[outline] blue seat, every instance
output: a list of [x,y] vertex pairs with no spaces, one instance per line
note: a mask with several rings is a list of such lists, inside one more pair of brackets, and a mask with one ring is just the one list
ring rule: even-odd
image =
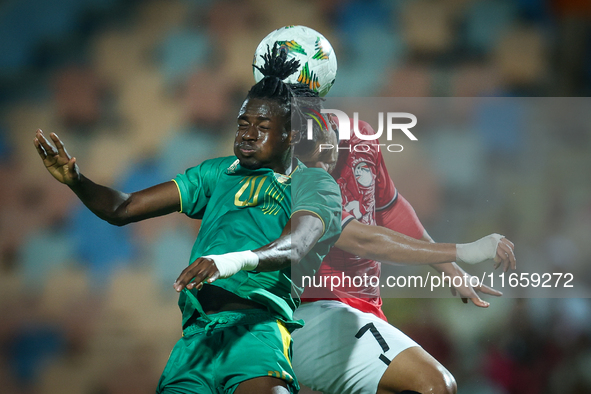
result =
[[474,121],[474,125],[479,135],[481,144],[489,154],[507,154],[518,153],[523,149],[525,136],[522,134],[525,129],[525,110],[522,105],[523,103],[518,99],[488,99],[485,101],[480,101],[479,107],[475,109]]
[[179,173],[183,173],[188,168],[198,165],[204,160],[216,157],[220,142],[213,132],[207,129],[187,128],[173,134],[173,136],[167,139],[158,154],[161,170],[168,178],[165,180],[170,180]]
[[482,54],[489,53],[497,43],[503,32],[514,23],[517,17],[518,11],[515,4],[507,1],[477,0],[468,9],[466,13],[465,28],[465,36],[466,44],[469,49]]
[[89,274],[93,279],[93,284],[99,286],[106,284],[113,271],[122,266],[126,265],[135,255],[135,250],[130,240],[130,229],[126,227],[116,227],[98,218],[86,207],[80,204],[73,213],[70,228],[70,236],[75,243],[76,254],[89,269]]
[[76,251],[74,242],[69,233],[62,229],[51,228],[47,228],[28,234],[22,243],[19,248],[19,259],[21,263],[21,270],[25,283],[36,283],[36,287],[42,285],[45,279],[51,271],[61,268],[75,260]]
[[165,38],[157,50],[160,67],[161,72],[167,84],[173,85],[183,81],[186,78],[196,69],[206,64],[212,51],[210,42],[207,35],[196,30],[188,29],[173,29]]

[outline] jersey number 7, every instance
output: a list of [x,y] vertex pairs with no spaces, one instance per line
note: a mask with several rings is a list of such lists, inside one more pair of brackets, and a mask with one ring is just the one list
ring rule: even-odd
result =
[[[376,340],[381,347],[384,353],[388,351],[389,347],[388,345],[373,323],[369,323],[364,326],[356,333],[355,338],[359,339],[369,330]],[[383,353],[379,355],[379,359],[387,365],[389,365],[391,361]]]

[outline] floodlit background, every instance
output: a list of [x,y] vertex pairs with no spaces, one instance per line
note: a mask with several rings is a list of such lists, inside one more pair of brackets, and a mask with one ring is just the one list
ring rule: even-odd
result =
[[[55,182],[44,169],[32,144],[35,129],[58,133],[86,176],[128,192],[165,181],[207,158],[230,154],[237,110],[253,81],[250,63],[257,44],[269,31],[291,23],[314,27],[329,39],[338,55],[339,71],[330,96],[436,97],[509,96],[588,96],[591,92],[591,4],[588,0],[294,1],[240,1],[6,0],[0,4],[0,287],[0,385],[3,393],[152,393],[172,347],[180,335],[180,316],[171,284],[185,265],[200,223],[178,214],[120,228],[110,226],[93,217],[66,187]],[[540,129],[538,133],[521,134],[511,111],[482,114],[483,133],[452,130],[421,137],[415,146],[387,159],[397,188],[412,202],[431,235],[439,241],[468,242],[495,230],[514,240],[519,261],[551,263],[555,272],[574,272],[577,280],[589,282],[591,249],[591,125],[586,119],[559,130]],[[591,393],[591,304],[588,299],[491,299],[491,308],[483,311],[454,299],[386,299],[384,309],[390,321],[420,343],[456,376],[460,393],[484,394]]]

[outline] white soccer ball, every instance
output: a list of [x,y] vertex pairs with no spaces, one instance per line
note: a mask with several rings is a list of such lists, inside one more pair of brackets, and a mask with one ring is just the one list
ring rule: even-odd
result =
[[262,40],[256,49],[253,61],[253,70],[256,83],[264,77],[255,66],[262,66],[263,62],[262,56],[277,42],[281,50],[287,51],[288,58],[296,58],[300,63],[298,71],[284,80],[288,83],[304,83],[321,96],[326,95],[334,83],[337,70],[337,59],[331,44],[323,35],[311,28],[297,25],[299,26],[286,26],[273,31]]

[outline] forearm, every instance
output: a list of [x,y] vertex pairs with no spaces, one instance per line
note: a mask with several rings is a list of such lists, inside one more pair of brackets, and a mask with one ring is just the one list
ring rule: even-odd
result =
[[456,251],[455,244],[441,243],[438,244],[425,242],[384,229],[384,234],[377,234],[374,240],[366,245],[366,255],[370,259],[388,263],[400,263],[412,265],[421,265],[441,263],[449,263],[455,261]]
[[95,215],[111,224],[121,226],[129,223],[180,211],[180,199],[177,187],[172,180],[134,193],[124,193],[108,187],[100,185],[81,175],[80,180],[70,187],[79,198]]
[[461,271],[461,268],[454,262],[447,262],[449,263],[431,264],[431,267],[440,273],[444,273],[450,276],[454,275]]
[[437,244],[415,239],[383,227],[366,225],[354,220],[347,225],[343,230],[341,237],[337,242],[335,246],[343,250],[356,255],[360,257],[380,261],[386,263],[422,265],[454,262],[456,254],[455,244],[441,243]]
[[264,272],[280,270],[289,267],[292,262],[297,263],[311,250],[322,235],[323,229],[322,221],[318,217],[309,214],[295,213],[284,228],[279,238],[272,242],[258,249],[227,253],[220,255],[211,255],[200,257],[184,270],[175,282],[174,286],[177,291],[181,291],[185,286],[189,289],[195,288],[199,289],[204,281],[211,283],[216,280],[230,277],[242,270],[250,271],[254,270]]
[[[454,260],[450,262],[441,263],[437,264],[431,264],[431,267],[435,269],[438,273],[444,273],[450,275],[454,275],[461,271],[461,269],[455,262],[455,254],[454,256]],[[428,234],[426,229],[423,234],[422,240],[423,240],[432,244],[436,244],[432,237]],[[457,255],[457,248],[456,253]]]
[[278,239],[260,248],[253,251],[259,258],[258,271],[273,271],[283,269],[288,267],[292,264],[296,264],[311,250],[322,235],[323,228],[320,219],[313,215],[307,214],[300,215],[296,214],[286,225],[282,234]]
[[124,193],[105,186],[100,185],[95,183],[81,174],[79,181],[69,187],[85,205],[89,209],[98,217],[114,225],[123,225],[129,222],[125,220],[126,207],[129,203],[130,199],[130,194]]
[[55,148],[48,141],[41,130],[37,130],[34,143],[38,153],[49,173],[58,181],[67,185],[90,210],[100,218],[112,224],[121,226],[128,223],[166,214],[180,210],[180,199],[179,192],[175,184],[171,181],[129,194],[118,191],[95,183],[81,174],[76,163],[76,158],[72,157],[67,153],[63,144],[55,133],[51,133],[50,137],[54,144]]
[[259,260],[257,271],[266,272],[280,270],[289,267],[291,263],[292,252],[291,247],[291,234],[284,235],[275,241],[253,251],[258,256]]
[[233,252],[220,255],[210,255],[202,257],[214,261],[219,273],[219,278],[226,278],[241,270],[254,270],[262,272],[276,271],[287,268],[292,264],[296,264],[311,250],[322,235],[323,228],[322,223],[318,217],[308,214],[296,214],[288,221],[279,238],[257,249],[237,252]]

